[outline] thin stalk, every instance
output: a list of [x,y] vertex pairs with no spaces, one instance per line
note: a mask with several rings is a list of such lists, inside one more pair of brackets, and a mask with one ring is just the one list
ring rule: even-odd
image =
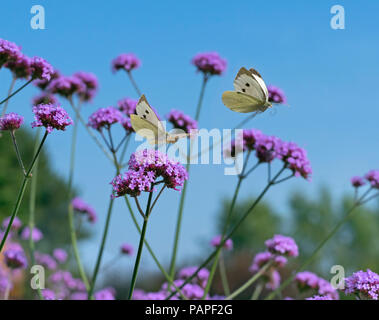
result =
[[[170,264],[169,270],[170,278],[174,279],[178,247],[182,220],[184,208],[184,204],[186,195],[188,181],[187,179],[184,183],[180,198],[179,208],[178,211],[176,227],[175,231],[174,242]],[[198,121],[200,116],[200,113],[202,105],[205,92],[206,85],[208,81],[209,77],[204,74],[203,81],[199,97],[195,116],[195,120]],[[186,165],[186,169],[188,174],[190,169],[190,160]],[[191,159],[192,141],[191,139],[190,148],[190,154],[189,158]]]
[[0,105],[4,104],[6,102],[15,95],[23,89],[29,84],[33,81],[34,81],[34,78],[32,78],[19,88],[13,92],[7,97],[1,101],[0,100]]
[[134,79],[132,75],[132,72],[130,71],[126,71],[127,74],[129,78],[131,83],[135,90],[138,96],[141,96],[141,92],[137,85],[137,84]]
[[[32,230],[34,229],[35,225],[35,216],[36,198],[37,186],[38,168],[39,160],[37,160],[35,166],[33,174],[31,178],[31,184],[29,204],[29,224],[28,222],[30,232],[29,241],[29,245],[31,261],[31,265],[35,265],[35,244],[33,240],[33,234]],[[36,135],[35,142],[34,152],[36,154],[39,143],[41,129],[39,128]],[[44,300],[43,299],[42,293],[39,285],[37,289],[38,295],[40,300]],[[25,168],[24,170],[26,175]]]
[[[255,208],[270,188],[270,187],[274,185],[276,181],[286,168],[286,166],[284,166],[266,186],[246,212],[242,216],[241,218],[231,230],[225,238],[221,241],[219,246],[224,246],[225,242],[233,236],[236,231]],[[180,290],[195,277],[196,277],[198,273],[201,269],[205,267],[216,257],[218,251],[217,247],[208,257],[197,269],[191,276],[187,278],[184,282],[179,288]],[[174,295],[172,294],[165,299],[168,300]]]
[[226,296],[230,295],[230,289],[226,271],[225,263],[224,258],[222,253],[221,252],[219,263],[219,268],[222,285],[223,285],[224,293]]
[[[16,153],[16,154],[19,164],[24,176],[26,175],[26,172],[22,159],[18,146],[17,141],[15,135],[15,131],[13,130],[11,130],[10,133],[12,140]],[[37,148],[38,146],[38,139],[37,141]]]
[[131,300],[133,295],[135,285],[137,277],[140,262],[143,248],[144,241],[146,233],[148,220],[150,212],[150,208],[153,194],[153,192],[150,192],[146,208],[145,213],[146,218],[144,220],[138,249],[132,277],[130,287],[128,298],[128,300]]
[[263,289],[263,283],[258,283],[256,286],[256,287],[252,295],[250,300],[258,300],[259,297]]
[[[11,95],[15,84],[17,79],[15,78],[17,77],[13,77],[8,91],[7,96],[10,96]],[[1,114],[1,116],[2,118],[5,114],[8,106],[9,100],[6,101]]]
[[220,244],[217,248],[216,257],[214,260],[207,282],[204,292],[203,299],[206,297],[210,289],[217,266],[219,258],[220,257],[223,245],[222,245],[225,235],[231,222],[232,216],[236,202],[240,189],[243,180],[245,176],[245,172],[249,158],[250,158],[251,151],[249,150],[247,153],[243,168],[241,173],[238,177],[238,181],[234,192],[231,204],[229,208],[225,224],[222,231]]
[[37,159],[39,155],[47,137],[48,133],[47,131],[46,131],[36,152],[33,158],[29,168],[25,175],[21,186],[18,195],[15,206],[11,215],[11,218],[4,234],[0,245],[0,252],[1,252],[4,246],[14,220],[19,210],[25,191],[32,172],[34,168]]
[[271,261],[267,263],[256,273],[244,284],[227,297],[226,296],[225,300],[230,300],[237,296],[241,293],[247,289],[257,280],[262,276],[267,269],[271,266],[272,262]]

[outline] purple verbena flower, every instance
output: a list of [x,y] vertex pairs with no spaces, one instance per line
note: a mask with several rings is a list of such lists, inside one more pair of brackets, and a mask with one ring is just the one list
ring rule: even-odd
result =
[[132,71],[133,69],[137,69],[141,64],[140,60],[132,53],[124,53],[119,55],[119,56],[112,60],[112,68],[113,72],[117,72],[117,71],[122,69],[128,72]]
[[313,296],[305,299],[308,300],[335,300],[333,299],[329,296],[325,296],[315,295]]
[[[15,217],[11,226],[11,230],[15,231],[19,230],[22,226],[22,224],[21,220],[17,217]],[[11,217],[9,216],[4,219],[2,223],[3,228],[5,229],[7,228],[9,223],[11,219]]]
[[48,81],[50,80],[53,73],[54,73],[54,69],[53,68],[47,61],[40,57],[34,57],[32,58],[31,59],[30,65],[32,72],[32,77],[35,79],[39,79]]
[[355,273],[351,276],[345,279],[345,294],[355,294],[362,298],[370,299],[374,300],[378,300],[379,296],[379,275],[368,268],[366,272],[361,270]]
[[[211,245],[214,247],[218,247],[220,245],[221,241],[221,235],[216,235],[211,241]],[[233,243],[232,239],[227,239],[222,247],[227,250],[232,250],[233,248]]]
[[274,235],[274,237],[273,238],[266,241],[265,244],[269,251],[274,254],[282,255],[292,257],[297,257],[298,255],[298,247],[296,243],[293,238],[284,236],[277,234],[279,235]]
[[88,220],[93,223],[97,221],[97,217],[95,209],[85,202],[80,198],[78,197],[74,197],[76,198],[72,199],[71,204],[72,205],[74,210],[80,213],[87,215]]
[[7,62],[15,60],[21,56],[21,52],[19,47],[14,43],[7,40],[1,39],[0,40],[0,68]]
[[117,123],[122,123],[124,117],[120,111],[115,108],[110,106],[110,107],[105,108],[101,108],[96,111],[89,117],[88,126],[89,126],[96,130],[101,131],[105,126],[105,128],[109,128],[112,124]]
[[193,130],[197,129],[197,121],[193,120],[192,118],[180,111],[174,109],[170,111],[170,113],[166,115],[167,120],[172,124],[174,128],[183,130],[184,132],[189,133]]
[[46,267],[47,269],[51,270],[55,270],[57,267],[57,263],[50,255],[41,253],[39,252],[35,252],[35,258],[37,263],[42,265]]
[[52,104],[54,105],[58,103],[58,101],[54,95],[44,91],[39,95],[33,98],[32,103],[33,106],[43,104]]
[[298,177],[300,176],[304,178],[309,180],[311,179],[312,169],[309,160],[308,160],[306,151],[302,148],[299,147],[296,143],[290,142],[283,142],[281,145],[280,155],[279,157],[287,167],[288,169],[292,170],[294,176]]
[[22,124],[23,124],[24,120],[25,119],[21,116],[17,114],[12,112],[13,113],[6,114],[2,117],[0,119],[0,131],[13,131],[19,129]]
[[8,69],[12,72],[13,77],[16,79],[28,78],[32,75],[33,71],[32,67],[31,66],[31,59],[25,55],[21,54],[20,56],[15,59],[9,61],[3,66]]
[[35,121],[31,124],[33,128],[36,127],[45,127],[48,133],[50,133],[55,129],[65,131],[66,127],[72,124],[73,122],[66,111],[62,107],[49,104],[42,104],[33,107],[33,110]]
[[365,175],[365,179],[369,182],[372,188],[379,189],[379,170],[371,170]]
[[118,109],[122,112],[127,116],[129,117],[131,114],[135,114],[136,112],[136,106],[138,102],[137,100],[129,98],[125,98],[120,100],[117,102]]
[[94,293],[94,299],[97,300],[115,300],[115,292],[113,288],[107,288],[100,290]]
[[52,74],[50,76],[50,80],[44,79],[37,79],[33,81],[33,84],[37,87],[42,90],[46,90],[48,87],[51,81],[60,77],[61,77],[61,75],[59,71],[55,69],[54,69]]
[[260,162],[266,162],[270,163],[271,162],[280,155],[281,148],[282,144],[282,140],[274,136],[269,136],[261,135],[257,140],[254,147],[256,151],[256,155]]
[[22,248],[19,244],[13,243],[13,244],[8,246],[6,250],[4,252],[4,259],[5,263],[9,268],[13,269],[26,268],[28,263],[27,264],[27,259],[23,249]]
[[56,300],[56,296],[54,291],[50,289],[44,289],[40,291],[42,292],[41,293],[45,301],[46,300]]
[[127,255],[132,255],[134,250],[133,249],[132,245],[128,244],[129,243],[124,243],[123,245],[122,243],[120,250],[121,248],[121,253]]
[[266,251],[267,252],[262,252],[255,255],[253,262],[249,269],[249,271],[254,273],[258,271],[265,265],[269,262],[272,261],[272,267],[275,268],[281,268],[285,266],[287,262],[287,259],[283,256],[278,255],[280,256],[275,255],[270,252]]
[[220,57],[218,53],[216,52],[207,52],[205,53],[200,53],[194,56],[191,62],[196,67],[198,71],[202,72],[206,75],[220,75],[225,71],[227,64],[226,60]]
[[75,94],[79,94],[85,91],[85,86],[83,82],[77,77],[71,76],[59,76],[59,77],[52,80],[47,87],[48,91],[53,94],[57,94],[65,98],[70,98]]
[[98,81],[96,76],[92,73],[82,72],[82,71],[74,74],[73,77],[75,77],[82,81],[83,85],[78,92],[79,98],[83,101],[91,101],[96,94],[98,87]]
[[362,186],[366,183],[362,177],[358,176],[355,176],[351,178],[351,183],[353,187],[358,188]]
[[285,104],[287,101],[286,97],[283,90],[278,87],[271,85],[270,85],[266,88],[268,89],[269,97],[269,102]]
[[[209,275],[210,274],[208,269],[204,268],[201,268],[197,274],[191,281],[192,284],[197,284],[201,286],[204,289],[208,281]],[[186,267],[181,269],[178,273],[178,279],[185,280],[192,276],[196,271],[199,268],[195,266],[189,266],[191,267]]]
[[68,255],[66,251],[66,250],[60,248],[56,248],[55,250],[54,248],[53,254],[54,258],[60,263],[62,263],[66,262]]
[[[39,241],[43,238],[43,234],[42,233],[38,228],[34,227],[32,233],[32,239],[34,242],[38,242]],[[21,235],[21,239],[24,240],[29,240],[30,236],[30,228],[28,227],[26,227],[22,230]]]

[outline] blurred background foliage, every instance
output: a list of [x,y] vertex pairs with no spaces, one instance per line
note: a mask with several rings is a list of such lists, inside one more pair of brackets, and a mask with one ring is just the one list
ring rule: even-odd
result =
[[[37,250],[43,252],[50,253],[55,247],[64,247],[70,244],[70,238],[67,214],[68,198],[67,200],[68,187],[64,177],[66,173],[58,174],[52,168],[47,153],[43,149],[39,159],[39,164],[36,203],[36,226],[43,232],[44,238],[49,241],[42,241],[37,244]],[[2,168],[0,172],[0,219],[1,221],[6,217],[11,215],[22,180],[22,174],[15,154],[11,138],[6,131],[0,138],[0,167]],[[25,166],[29,164],[32,159],[34,148],[36,134],[37,130],[29,130],[21,129],[16,131],[16,136]],[[25,226],[28,222],[30,190],[30,184],[29,182],[18,216]],[[89,236],[88,232],[85,228],[81,228],[80,238],[85,238]]]

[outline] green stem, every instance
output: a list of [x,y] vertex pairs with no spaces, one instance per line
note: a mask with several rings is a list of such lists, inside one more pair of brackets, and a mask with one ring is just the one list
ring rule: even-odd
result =
[[134,79],[132,75],[131,71],[126,71],[126,73],[127,73],[131,83],[133,86],[138,96],[141,96],[141,92],[137,85],[137,84]]
[[[13,130],[11,130],[10,133],[12,140],[16,153],[16,154],[19,164],[24,176],[26,175],[26,172],[22,159],[18,146],[17,141],[15,135],[15,131]],[[36,148],[37,146],[38,148],[38,141],[40,140],[36,140],[37,142]],[[36,153],[36,150],[35,151]]]
[[29,84],[33,81],[34,81],[34,78],[32,78],[19,88],[9,95],[4,99],[0,102],[0,105],[4,104],[6,102],[15,95],[23,89]]
[[261,293],[263,289],[263,283],[258,283],[260,284],[257,284],[255,289],[252,295],[250,300],[258,300],[259,296]]
[[[255,208],[270,188],[286,168],[285,165],[266,186],[257,198],[249,208],[242,216],[241,218],[231,230],[225,238],[220,242],[220,247],[224,246],[225,242],[233,236],[236,231]],[[201,269],[205,267],[216,257],[218,251],[217,247],[208,257],[198,268],[191,276],[187,278],[184,282],[179,288],[180,290],[195,277],[196,277],[198,273]],[[174,295],[172,294],[165,299],[169,299]]]
[[232,219],[232,215],[235,207],[236,202],[244,176],[244,175],[251,152],[252,151],[248,151],[241,174],[238,176],[238,180],[237,184],[227,216],[225,224],[222,233],[221,238],[220,245],[217,248],[216,256],[212,265],[209,277],[208,276],[207,284],[204,291],[203,300],[206,297],[209,291],[216,271],[219,258],[220,257],[223,245],[221,245],[222,242],[223,243],[224,238]]
[[150,207],[152,199],[153,193],[154,192],[150,192],[149,195],[145,213],[146,218],[144,220],[138,249],[132,277],[130,287],[128,298],[128,300],[131,300],[133,295],[135,285],[139,267],[140,262],[141,258],[144,241],[146,233],[147,225],[150,212]]
[[267,269],[271,266],[272,262],[271,261],[267,263],[256,273],[244,284],[239,288],[227,297],[226,296],[225,300],[230,300],[237,296],[241,293],[247,289],[257,280],[262,276]]
[[224,291],[224,293],[226,296],[230,295],[230,290],[227,276],[225,264],[224,258],[221,252],[219,263],[219,267],[220,275]]
[[[184,208],[184,204],[186,195],[188,180],[184,182],[183,188],[181,193],[176,225],[172,255],[170,264],[169,271],[170,278],[174,278],[175,274],[175,270],[177,255],[181,226]],[[198,121],[199,119],[201,109],[204,95],[207,82],[209,78],[207,75],[204,75],[203,81],[198,102],[196,111],[195,120]],[[186,165],[186,169],[188,174],[190,169],[190,160]],[[189,159],[191,158],[192,142],[191,139],[190,148],[190,154]]]
[[[4,246],[14,220],[19,210],[28,182],[31,176],[31,174],[33,170],[37,159],[39,155],[47,137],[48,133],[47,131],[46,131],[38,148],[33,158],[29,168],[26,174],[23,179],[22,185],[21,185],[17,199],[13,211],[11,215],[11,218],[4,234],[0,245],[0,252],[1,252]],[[32,230],[29,231],[32,232]]]
[[[10,96],[11,95],[15,84],[17,79],[15,78],[17,77],[13,77],[8,91],[7,96]],[[4,105],[3,110],[1,114],[1,116],[2,118],[5,114],[8,106],[9,100],[7,100]]]
[[[30,198],[29,205],[29,224],[28,222],[30,232],[29,241],[30,254],[31,260],[31,264],[35,266],[35,244],[33,240],[33,234],[32,230],[34,230],[35,224],[35,217],[36,197],[37,185],[38,169],[38,165],[39,161],[37,159],[32,177],[31,180]],[[38,152],[37,151],[41,130],[42,129],[38,128],[36,136],[35,141],[34,153]],[[38,295],[40,300],[44,300],[43,299],[42,293],[39,285],[37,289]]]

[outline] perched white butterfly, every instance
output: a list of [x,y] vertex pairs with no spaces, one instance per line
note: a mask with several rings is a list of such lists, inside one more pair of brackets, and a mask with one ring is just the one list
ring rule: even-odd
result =
[[176,143],[179,139],[188,137],[191,134],[183,133],[171,134],[166,131],[162,123],[149,104],[146,99],[144,95],[142,95],[139,100],[136,106],[136,114],[133,114],[130,116],[131,120],[131,124],[135,132],[147,139],[148,142],[152,145],[167,143]]
[[225,105],[233,111],[242,113],[259,112],[263,112],[273,105],[269,101],[269,96],[267,88],[260,74],[254,69],[247,70],[246,68],[242,67],[239,71],[233,83],[235,91],[227,91],[223,93],[222,100]]

